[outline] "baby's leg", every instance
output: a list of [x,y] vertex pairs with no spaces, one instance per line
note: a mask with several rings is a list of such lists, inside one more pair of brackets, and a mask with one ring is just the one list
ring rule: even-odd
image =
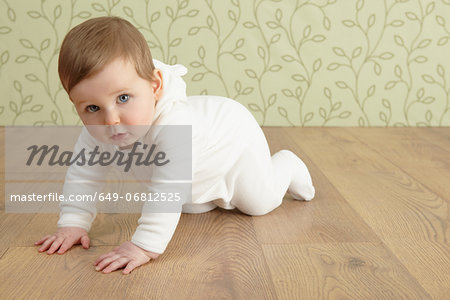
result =
[[262,130],[260,130],[248,148],[242,155],[237,167],[238,168],[235,180],[235,188],[233,197],[231,203],[244,213],[252,215],[262,215],[271,211],[280,205],[287,189],[294,199],[312,200],[315,192],[309,172],[304,163],[293,152],[286,150],[282,150],[271,156],[268,145]]

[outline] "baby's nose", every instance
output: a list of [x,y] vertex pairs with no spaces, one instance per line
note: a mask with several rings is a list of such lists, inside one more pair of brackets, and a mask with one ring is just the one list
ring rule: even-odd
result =
[[104,123],[106,125],[115,125],[120,124],[120,118],[119,114],[116,110],[113,110],[105,112]]

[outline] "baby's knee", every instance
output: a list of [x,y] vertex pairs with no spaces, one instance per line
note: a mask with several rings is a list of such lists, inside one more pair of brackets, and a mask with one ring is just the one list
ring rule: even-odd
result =
[[273,210],[274,210],[274,208],[272,209],[256,210],[252,210],[252,211],[245,213],[251,216],[261,216],[265,215],[269,213]]
[[282,201],[282,198],[273,198],[269,201],[252,201],[245,203],[238,203],[234,205],[242,212],[248,215],[255,216],[260,216],[265,215],[269,213],[281,205]]

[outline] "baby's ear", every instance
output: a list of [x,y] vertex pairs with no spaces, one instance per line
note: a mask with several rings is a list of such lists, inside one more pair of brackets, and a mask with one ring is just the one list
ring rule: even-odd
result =
[[153,92],[156,98],[156,99],[160,99],[162,97],[164,86],[163,81],[163,77],[162,72],[160,69],[156,69],[156,67],[153,72],[153,77],[152,84]]

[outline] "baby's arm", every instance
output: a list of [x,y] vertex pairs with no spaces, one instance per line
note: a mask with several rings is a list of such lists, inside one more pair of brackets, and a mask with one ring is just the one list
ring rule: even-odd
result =
[[159,127],[151,134],[149,140],[158,146],[158,150],[165,152],[170,163],[160,166],[154,166],[148,169],[150,173],[146,179],[151,182],[148,187],[148,192],[153,195],[179,195],[173,202],[145,202],[140,219],[138,221],[138,226],[131,240],[122,244],[109,253],[101,256],[96,260],[97,270],[106,273],[125,267],[122,274],[127,274],[137,267],[157,257],[164,252],[174,233],[181,215],[182,204],[190,199],[192,193],[191,188],[192,169],[191,162],[191,151],[183,151],[191,145],[191,131],[186,134],[174,134],[173,130],[180,130],[179,128],[167,127]]
[[[98,180],[104,178],[109,169],[105,167],[82,165],[81,166],[74,163],[69,168],[66,174],[63,190],[63,194],[66,201],[60,202],[60,212],[57,231],[53,234],[45,236],[35,243],[35,245],[42,245],[37,251],[42,252],[48,249],[47,253],[52,254],[59,248],[58,254],[64,253],[74,245],[81,243],[85,249],[89,248],[90,241],[87,233],[96,215],[95,201],[69,201],[69,195],[73,196],[78,194],[91,195],[102,190],[104,183]],[[84,126],[73,151],[75,157],[83,148],[86,154],[93,149],[98,143],[89,133]]]

